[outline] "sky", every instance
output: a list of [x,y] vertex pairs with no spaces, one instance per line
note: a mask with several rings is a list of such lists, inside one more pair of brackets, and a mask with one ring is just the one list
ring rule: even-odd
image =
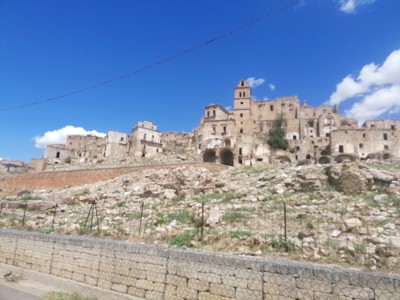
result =
[[360,124],[367,119],[400,119],[400,0],[394,0],[217,0],[188,1],[92,0],[0,0],[0,159],[28,161],[32,158],[42,158],[46,144],[63,142],[68,134],[93,134],[101,136],[112,130],[129,133],[138,121],[149,120],[156,124],[161,132],[173,131],[188,132],[197,127],[207,105],[216,103],[228,108],[233,106],[233,91],[241,79],[246,79],[253,88],[253,96],[257,101],[295,95],[312,106],[338,104],[341,113],[358,120]]

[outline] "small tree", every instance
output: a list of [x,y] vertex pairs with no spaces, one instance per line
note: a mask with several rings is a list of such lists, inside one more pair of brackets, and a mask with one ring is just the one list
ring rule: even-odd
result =
[[270,146],[274,149],[281,149],[286,150],[289,146],[288,142],[285,136],[285,130],[280,127],[275,127],[269,130],[269,136],[267,141]]

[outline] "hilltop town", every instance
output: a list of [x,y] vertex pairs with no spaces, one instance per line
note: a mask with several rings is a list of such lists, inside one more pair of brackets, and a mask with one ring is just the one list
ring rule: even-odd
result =
[[[360,128],[357,121],[340,114],[337,106],[332,107],[325,105],[314,107],[309,106],[306,101],[300,102],[296,96],[282,97],[271,100],[257,101],[252,98],[252,90],[246,80],[240,80],[234,90],[233,109],[229,110],[218,104],[213,104],[206,106],[198,127],[190,133],[160,132],[155,124],[149,121],[138,122],[129,134],[117,131],[108,131],[105,137],[73,135],[69,136],[65,144],[53,144],[46,146],[43,159],[35,159],[27,166],[20,162],[1,161],[1,173],[34,170],[39,171],[67,167],[84,167],[91,163],[110,166],[125,164],[161,163],[181,161],[200,161],[235,166],[241,165],[248,166],[264,165],[280,161],[304,164],[320,163],[324,164],[335,160],[362,160],[370,158],[383,158],[400,157],[400,120],[367,120]],[[275,145],[271,140],[271,134],[277,127],[283,132],[286,145]]]
[[[365,122],[360,129],[356,120],[348,118],[340,114],[337,106],[331,107],[326,105],[311,107],[304,101],[300,104],[299,99],[293,96],[264,101],[255,101],[252,97],[252,89],[245,80],[241,80],[234,90],[233,110],[229,111],[220,105],[213,104],[206,107],[199,126],[190,134],[179,134],[174,132],[160,133],[152,122],[144,121],[134,126],[130,135],[110,130],[104,138],[92,136],[69,136],[65,144],[47,146],[45,153],[46,164],[71,162],[80,163],[89,161],[94,162],[132,158],[165,156],[178,146],[184,149],[185,155],[197,160],[228,165],[253,165],[270,163],[274,160],[284,160],[289,162],[304,161],[324,163],[330,162],[333,156],[345,157],[352,160],[356,159],[400,157],[400,120],[373,120]],[[286,149],[273,148],[268,141],[270,130],[279,126],[284,130],[288,145]]]

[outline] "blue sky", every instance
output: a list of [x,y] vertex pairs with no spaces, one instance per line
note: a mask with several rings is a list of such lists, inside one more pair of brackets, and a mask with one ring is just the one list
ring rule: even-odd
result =
[[129,73],[191,48],[290,3],[290,1],[252,0],[153,1],[125,0],[112,1],[94,0],[0,0],[0,158],[29,161],[32,157],[43,157],[43,149],[35,147],[35,136],[42,146],[47,142],[56,141],[71,128],[81,127],[85,130],[106,133],[109,129],[128,133],[138,121],[149,120],[158,125],[160,131],[190,131],[198,125],[205,106],[211,103],[218,103],[226,107],[232,106],[234,88],[241,79],[253,78],[253,94],[256,99],[272,99],[277,97],[294,95],[314,106],[326,103],[339,103],[340,111],[361,121],[370,118],[400,118],[400,0],[304,0],[293,6],[195,51],[152,68],[106,85],[64,98],[18,109],[7,109],[59,96]]

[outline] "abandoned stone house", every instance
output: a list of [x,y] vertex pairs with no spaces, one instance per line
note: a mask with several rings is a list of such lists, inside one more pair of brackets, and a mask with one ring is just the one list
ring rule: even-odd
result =
[[[204,115],[200,121],[200,125],[190,134],[165,133],[161,134],[153,123],[147,121],[141,122],[134,126],[130,135],[110,130],[104,138],[89,136],[70,136],[64,145],[50,145],[46,148],[45,157],[49,163],[59,163],[69,159],[77,162],[96,161],[111,159],[123,159],[129,157],[149,157],[174,153],[171,149],[178,148],[189,156],[203,161],[231,165],[241,164],[250,165],[269,163],[275,159],[293,162],[307,160],[324,163],[329,162],[332,156],[345,155],[361,159],[373,154],[400,157],[400,120],[380,120],[368,121],[359,129],[357,121],[340,114],[337,106],[332,107],[325,105],[314,107],[308,106],[306,101],[300,102],[296,96],[282,97],[273,100],[257,101],[252,98],[252,89],[245,80],[241,80],[234,90],[233,110],[228,110],[217,104],[212,104],[205,107]],[[289,146],[288,151],[271,149],[267,141],[269,130],[279,124],[285,131]]]
[[69,162],[100,162],[104,160],[123,159],[127,157],[151,157],[162,152],[161,135],[154,124],[148,121],[143,121],[134,126],[130,135],[116,131],[109,131],[105,137],[101,137],[89,135],[85,136],[74,135],[68,136],[65,144],[52,144],[47,146],[44,156],[48,164],[55,164]]

